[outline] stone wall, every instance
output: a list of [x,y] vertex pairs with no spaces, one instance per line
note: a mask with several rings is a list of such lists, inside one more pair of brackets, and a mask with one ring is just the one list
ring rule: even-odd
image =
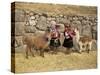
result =
[[92,37],[93,39],[97,39],[97,16],[92,16],[76,15],[62,15],[64,14],[56,15],[58,14],[54,15],[50,15],[47,13],[43,13],[32,11],[26,10],[22,10],[16,9],[14,13],[13,11],[12,14],[13,16],[14,14],[15,13],[15,19],[14,21],[14,17],[12,17],[12,25],[16,24],[15,25],[15,47],[17,48],[22,46],[22,42],[21,42],[23,34],[33,35],[34,34],[39,32],[40,33],[44,32],[49,25],[50,27],[51,23],[49,22],[54,21],[56,21],[58,25],[59,23],[60,27],[60,31],[63,32],[64,28],[64,23],[68,23],[73,26],[78,27],[80,31],[80,35],[88,35]]

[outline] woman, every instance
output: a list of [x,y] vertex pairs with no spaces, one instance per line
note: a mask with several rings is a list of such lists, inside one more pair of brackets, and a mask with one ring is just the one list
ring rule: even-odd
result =
[[59,29],[59,25],[54,25],[56,26],[52,28],[51,33],[51,34],[50,47],[55,51],[53,52],[57,53],[57,48],[61,45],[60,40],[60,34]]
[[66,47],[67,50],[66,51],[67,54],[69,54],[71,50],[71,49],[73,46],[73,38],[75,34],[74,30],[72,30],[71,26],[67,24],[65,24],[64,37],[65,37],[64,41],[63,46]]

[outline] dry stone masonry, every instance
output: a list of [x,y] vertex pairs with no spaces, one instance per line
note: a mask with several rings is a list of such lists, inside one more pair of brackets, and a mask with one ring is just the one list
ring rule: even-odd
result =
[[64,23],[68,23],[73,26],[78,27],[80,32],[80,35],[88,35],[92,37],[93,39],[97,39],[97,16],[92,16],[76,15],[65,15],[61,14],[59,15],[55,13],[57,15],[50,15],[47,13],[43,13],[32,11],[26,10],[16,9],[15,12],[12,12],[12,15],[16,14],[15,15],[15,22],[12,16],[12,25],[15,24],[15,37],[16,35],[15,41],[16,39],[15,44],[16,49],[17,47],[21,47],[22,44],[21,39],[23,38],[21,38],[24,34],[28,34],[31,35],[35,34],[39,32],[40,33],[44,32],[48,26],[51,26],[51,22],[50,24],[51,21],[56,21],[58,25],[59,23],[60,27],[60,31],[63,32],[64,28]]

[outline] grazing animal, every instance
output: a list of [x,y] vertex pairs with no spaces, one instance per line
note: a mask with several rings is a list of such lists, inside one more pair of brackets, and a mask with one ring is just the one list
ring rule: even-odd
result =
[[23,45],[24,45],[26,49],[25,50],[26,54],[26,58],[28,58],[28,51],[29,53],[29,50],[32,55],[34,58],[34,53],[32,52],[32,48],[36,48],[35,49],[40,51],[40,56],[44,57],[44,49],[46,49],[48,47],[49,43],[49,39],[50,33],[48,32],[44,32],[46,33],[42,35],[28,36],[23,36]]
[[76,32],[75,38],[77,45],[78,43],[79,48],[78,52],[79,51],[80,54],[82,51],[87,51],[89,54],[89,52],[92,48],[92,43],[95,42],[96,44],[96,40],[95,40],[88,36],[84,35],[85,36],[80,36],[80,34],[78,28],[75,28],[75,34]]
[[80,54],[82,51],[87,51],[89,54],[89,50],[90,52],[92,48],[92,43],[95,42],[96,44],[96,40],[95,40],[88,36],[83,36],[82,38],[81,36],[79,41],[80,51],[79,50]]

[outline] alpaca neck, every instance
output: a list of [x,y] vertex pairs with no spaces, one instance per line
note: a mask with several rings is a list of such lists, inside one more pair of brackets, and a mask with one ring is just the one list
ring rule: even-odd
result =
[[76,32],[76,36],[75,37],[77,42],[79,42],[80,36],[79,31],[78,30],[74,31]]

